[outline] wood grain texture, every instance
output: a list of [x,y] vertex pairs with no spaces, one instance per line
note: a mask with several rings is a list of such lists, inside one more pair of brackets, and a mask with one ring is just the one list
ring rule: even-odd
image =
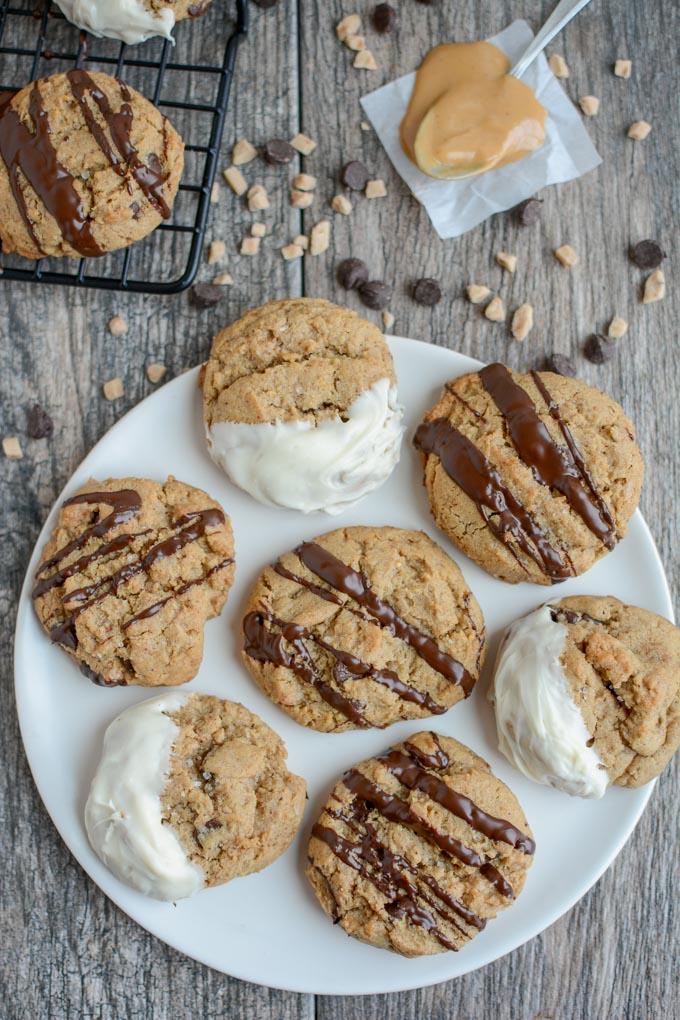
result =
[[[413,67],[434,41],[490,35],[521,15],[536,28],[554,4],[533,0],[426,4],[397,0],[400,28],[392,37],[369,37],[382,70],[372,73],[355,71],[332,29],[342,15],[356,10],[367,16],[373,5],[365,0],[289,0],[264,13],[254,6],[251,36],[243,48],[225,135],[224,164],[234,139],[247,136],[255,145],[302,129],[320,142],[317,151],[301,163],[320,178],[314,205],[303,217],[289,206],[287,191],[294,168],[267,168],[260,160],[245,168],[246,177],[269,187],[272,206],[264,218],[272,228],[257,259],[238,258],[237,247],[254,218],[223,184],[208,234],[226,241],[235,284],[217,309],[199,312],[183,297],[160,299],[0,284],[1,435],[19,434],[26,456],[19,462],[0,461],[2,491],[0,604],[3,647],[10,647],[17,595],[33,543],[54,498],[82,457],[119,416],[152,389],[143,372],[149,361],[164,361],[171,376],[204,359],[216,328],[261,300],[304,292],[359,305],[335,285],[332,266],[349,253],[366,259],[373,275],[394,284],[395,331],[519,368],[534,367],[550,350],[573,354],[581,376],[619,399],[635,422],[648,471],[641,503],[677,596],[678,392],[676,259],[677,202],[675,41],[680,24],[675,0],[650,4],[593,2],[555,43],[573,72],[565,87],[573,99],[589,93],[601,98],[600,115],[587,124],[605,164],[580,181],[545,190],[542,224],[520,229],[509,216],[496,217],[461,239],[440,242],[370,132],[360,130],[359,95]],[[679,763],[666,770],[635,833],[611,869],[578,905],[539,938],[480,972],[431,989],[391,996],[317,999],[264,989],[227,978],[186,959],[142,931],[106,899],[76,865],[54,830],[34,787],[21,746],[13,704],[9,655],[2,664],[0,828],[4,877],[0,918],[0,1015],[13,1019],[226,1017],[235,1020],[420,1020],[647,1018],[680,1014],[680,991],[672,959],[680,928],[676,882]],[[534,304],[537,325],[523,345],[510,340],[505,326],[489,323],[461,295],[472,280],[500,290],[510,310],[525,300]],[[387,182],[388,198],[370,202],[358,197],[351,217],[334,215],[328,206],[343,162],[358,157]],[[659,238],[669,252],[667,300],[644,308],[638,298],[643,275],[625,258],[628,244],[644,237]],[[323,256],[285,265],[278,248],[326,215],[334,222],[331,249]],[[589,332],[602,329],[614,313],[631,325],[614,361],[596,368],[580,356]],[[56,420],[53,439],[33,441],[25,437],[25,410],[38,400]],[[433,311],[418,307],[409,296],[410,283],[421,275],[440,279],[446,297]],[[568,272],[550,254],[560,243],[571,243],[582,257],[579,266]],[[101,383],[118,374],[125,380],[126,397],[110,405],[101,396]],[[648,140],[635,144],[624,137],[628,124],[641,117],[654,124]],[[198,54],[205,25],[180,26],[182,46]],[[516,251],[518,270],[511,278],[494,264],[495,251]],[[123,339],[109,337],[105,323],[118,312],[131,327]],[[623,82],[611,74],[615,58],[633,59],[633,78]],[[219,29],[219,3],[214,4],[209,30]]]

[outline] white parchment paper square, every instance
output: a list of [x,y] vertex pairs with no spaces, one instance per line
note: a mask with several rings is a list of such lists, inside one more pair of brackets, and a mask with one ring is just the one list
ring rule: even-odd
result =
[[[403,76],[362,98],[361,103],[395,168],[424,207],[440,237],[449,238],[461,235],[495,213],[512,208],[545,186],[575,179],[598,166],[602,162],[584,126],[580,115],[550,70],[542,53],[530,67],[522,79],[534,89],[539,100],[548,111],[545,142],[541,149],[519,161],[481,175],[457,181],[440,181],[428,177],[407,157],[401,146],[399,135],[400,123],[406,111],[415,79],[415,72]],[[519,57],[534,36],[526,21],[518,20],[489,40],[505,52],[512,63]]]

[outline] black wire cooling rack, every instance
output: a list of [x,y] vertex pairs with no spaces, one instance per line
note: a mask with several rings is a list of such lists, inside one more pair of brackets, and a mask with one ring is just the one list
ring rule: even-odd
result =
[[[170,219],[159,226],[150,236],[125,249],[99,258],[64,259],[48,258],[33,262],[14,256],[2,255],[2,279],[90,288],[171,295],[187,288],[195,279],[201,256],[238,45],[248,26],[247,0],[236,0],[236,20],[228,20],[224,8],[228,0],[215,0],[206,14],[190,23],[180,22],[175,29],[176,47],[166,40],[154,39],[133,47],[87,35],[68,23],[52,0],[0,0],[0,91],[15,91],[34,79],[75,67],[100,70],[124,79],[166,113],[185,141],[185,170]],[[183,50],[200,52],[200,61],[181,62]]]

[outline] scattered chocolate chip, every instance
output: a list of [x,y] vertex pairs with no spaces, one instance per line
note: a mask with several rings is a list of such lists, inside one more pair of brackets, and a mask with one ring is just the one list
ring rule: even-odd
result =
[[656,269],[666,257],[666,254],[657,242],[647,239],[639,242],[630,248],[630,258],[633,263],[640,268],[646,270]]
[[567,376],[576,376],[576,367],[573,360],[568,356],[557,353],[547,357],[542,370],[556,373]]
[[359,191],[363,191],[370,178],[370,174],[366,167],[359,161],[354,160],[347,163],[344,167],[341,174],[341,182],[351,190]]
[[413,299],[418,303],[425,306],[433,306],[439,303],[442,297],[442,292],[441,287],[437,280],[430,278],[421,278],[413,284],[412,293]]
[[296,151],[288,141],[274,138],[265,143],[263,150],[265,161],[271,165],[282,165],[290,163],[296,155]]
[[39,404],[34,404],[28,412],[26,432],[29,437],[33,439],[39,439],[48,437],[52,435],[54,426],[51,418]]
[[366,265],[362,260],[355,258],[348,258],[341,262],[337,269],[337,275],[338,281],[342,287],[349,290],[356,289],[368,281],[368,269]]
[[513,211],[516,219],[522,226],[529,226],[535,223],[539,220],[541,212],[542,199],[530,198],[516,206]]
[[392,287],[382,281],[375,280],[363,283],[359,288],[359,295],[364,305],[374,310],[381,310],[387,307],[390,302],[392,295]]
[[380,3],[374,8],[372,19],[374,28],[380,33],[388,33],[392,31],[396,24],[397,17],[395,9],[389,3]]
[[205,283],[198,283],[191,288],[189,296],[191,303],[196,307],[200,309],[205,309],[216,306],[225,296],[225,290],[222,286]]
[[616,347],[616,342],[602,334],[594,334],[589,337],[584,346],[584,354],[587,359],[595,364],[602,364],[610,360],[614,355]]

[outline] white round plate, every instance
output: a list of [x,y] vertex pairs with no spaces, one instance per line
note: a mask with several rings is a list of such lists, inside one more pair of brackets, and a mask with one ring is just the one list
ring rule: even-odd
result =
[[[425,530],[457,559],[483,610],[492,643],[487,662],[493,662],[494,640],[509,621],[540,604],[554,591],[528,584],[509,586],[489,576],[456,551],[432,523],[422,482],[421,466],[411,444],[414,428],[447,379],[481,367],[478,362],[443,348],[395,337],[390,339],[408,424],[400,465],[385,485],[339,518],[265,508],[231,485],[209,459],[204,443],[196,368],[158,390],[117,423],[84,460],[56,504],[37,543],[23,589],[17,623],[15,653],[16,697],[24,744],[39,792],[63,839],[82,866],[107,895],[142,926],[178,950],[218,970],[252,982],[306,993],[349,994],[395,992],[449,980],[495,960],[541,932],[574,904],[607,868],[631,833],[649,797],[652,785],[638,790],[610,789],[602,801],[582,801],[534,784],[515,771],[497,751],[493,713],[485,697],[489,677],[484,676],[469,699],[434,721],[435,728],[470,745],[516,793],[529,819],[538,846],[522,897],[463,950],[410,961],[350,939],[322,913],[303,874],[307,836],[330,787],[348,767],[433,722],[402,722],[387,729],[325,735],[300,727],[270,702],[249,677],[239,658],[241,621],[247,592],[262,567],[302,541],[343,524],[393,525]],[[154,901],[126,887],[110,874],[90,848],[83,825],[83,809],[105,727],[124,708],[156,692],[138,687],[103,689],[87,682],[69,658],[46,638],[33,614],[30,598],[31,579],[62,500],[90,477],[146,476],[162,480],[168,473],[210,492],[230,513],[236,538],[237,579],[222,617],[207,624],[204,660],[198,675],[186,688],[240,701],[274,728],[287,743],[290,768],[307,779],[309,798],[301,830],[290,850],[266,870],[173,904]],[[672,609],[663,569],[650,534],[639,512],[632,518],[626,538],[586,575],[560,585],[559,594],[611,594],[671,618]]]

